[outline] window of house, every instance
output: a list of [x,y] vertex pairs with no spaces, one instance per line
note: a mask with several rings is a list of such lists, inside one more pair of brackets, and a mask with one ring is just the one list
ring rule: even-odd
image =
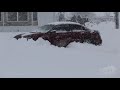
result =
[[38,17],[37,19],[37,12],[33,12],[33,21],[37,21]]
[[8,12],[8,21],[17,21],[17,12]]
[[8,12],[8,21],[28,21],[28,13],[26,12]]
[[27,12],[18,12],[18,21],[27,21],[28,17],[28,16]]

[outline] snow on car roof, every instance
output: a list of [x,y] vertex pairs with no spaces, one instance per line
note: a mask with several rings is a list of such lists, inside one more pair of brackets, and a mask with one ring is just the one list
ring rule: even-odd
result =
[[67,22],[58,22],[48,23],[48,25],[54,25],[67,24],[71,24],[82,25],[80,24],[75,22],[71,22],[65,21]]

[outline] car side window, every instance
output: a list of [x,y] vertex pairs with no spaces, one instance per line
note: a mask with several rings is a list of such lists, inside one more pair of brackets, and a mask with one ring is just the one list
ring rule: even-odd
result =
[[52,30],[60,30],[61,27],[58,25],[57,25],[53,27]]
[[75,30],[87,30],[87,28],[83,27],[85,26],[77,25],[72,25],[72,29]]
[[82,26],[78,25],[71,25],[69,26],[71,30],[83,30],[84,28]]
[[52,29],[52,30],[63,31],[67,31],[80,30],[87,30],[84,26],[71,24],[63,24],[59,25],[55,25]]
[[63,30],[67,31],[71,30],[70,29],[69,25],[65,24],[67,25],[64,24],[60,24],[62,25],[58,25],[54,26],[53,30],[62,30],[63,32]]
[[82,26],[82,30],[90,30],[86,27]]

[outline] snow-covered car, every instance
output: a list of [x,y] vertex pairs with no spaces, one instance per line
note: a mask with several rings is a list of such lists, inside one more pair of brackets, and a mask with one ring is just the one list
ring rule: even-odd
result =
[[102,40],[99,32],[95,30],[91,30],[88,28],[78,23],[72,22],[53,22],[55,23],[50,23],[46,25],[40,27],[37,31],[33,32],[31,32],[28,34],[23,33],[23,34],[16,35],[14,38],[18,39],[17,40],[21,38],[26,38],[27,40],[32,39],[35,41],[39,39],[37,38],[43,38],[44,40],[48,40],[51,44],[59,47],[66,47],[72,42],[78,42],[83,43],[85,42],[90,43],[96,45],[100,45],[102,44]]

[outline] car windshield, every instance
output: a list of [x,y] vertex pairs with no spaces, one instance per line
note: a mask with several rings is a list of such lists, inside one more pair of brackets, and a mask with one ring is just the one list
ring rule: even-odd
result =
[[53,25],[43,25],[45,26],[41,26],[40,29],[40,30],[44,31],[48,31],[53,30],[51,29],[55,26]]

